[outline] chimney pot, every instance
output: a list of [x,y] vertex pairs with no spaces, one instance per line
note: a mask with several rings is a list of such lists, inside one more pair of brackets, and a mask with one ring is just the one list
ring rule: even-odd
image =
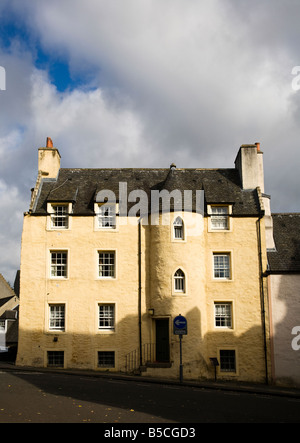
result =
[[257,148],[258,153],[260,150],[260,144],[261,143],[257,142],[255,144]]
[[48,148],[53,148],[53,143],[51,138],[49,137],[47,137],[46,146]]

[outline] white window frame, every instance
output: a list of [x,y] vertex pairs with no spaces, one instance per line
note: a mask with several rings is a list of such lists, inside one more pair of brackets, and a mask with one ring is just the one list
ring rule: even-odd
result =
[[[56,202],[50,202],[52,203],[47,203],[47,211],[49,215],[48,217],[47,228],[49,230],[53,230],[57,231],[64,230],[62,231],[70,230],[71,226],[71,219],[70,215],[72,212],[72,203]],[[53,223],[53,219],[55,218],[59,219],[60,218],[66,220],[66,225],[56,226]],[[54,208],[58,208],[57,207],[67,208],[65,213],[60,215],[56,215],[55,210]]]
[[[232,256],[231,252],[213,252],[212,256],[213,264],[213,279],[216,281],[231,281],[232,279],[232,261],[231,256]],[[217,257],[226,257],[227,260],[228,258],[228,267],[226,264],[224,267],[218,266],[220,267],[216,267],[216,263],[215,258]],[[216,271],[223,272],[229,275],[220,276],[216,276]],[[229,270],[228,271],[228,272],[225,271]]]
[[[185,226],[184,221],[182,217],[178,215],[178,216],[174,219],[172,227],[173,233],[173,240],[176,241],[184,241],[185,239]],[[181,233],[181,236],[176,236],[176,231],[177,233],[180,229]]]
[[[186,273],[182,267],[177,267],[175,271],[173,272],[172,277],[172,291],[173,295],[186,295],[187,291],[187,282]],[[176,275],[177,271],[178,272],[181,271],[182,275]]]
[[0,325],[3,324],[4,326],[5,327],[1,326],[0,327],[0,333],[6,333],[7,331],[7,323],[6,319],[0,319]]
[[[52,249],[48,252],[50,252],[49,274],[51,279],[67,280],[69,275],[69,251],[64,249]],[[65,254],[66,256],[66,263],[60,264],[54,264],[52,263],[53,259],[53,254]],[[64,275],[52,275],[52,270],[53,270],[56,265],[56,268],[59,266],[64,266],[65,270]]]
[[[232,302],[215,301],[214,304],[214,326],[216,329],[220,329],[224,330],[228,329],[232,330],[233,328],[233,309]],[[222,313],[218,312],[218,308],[222,307],[220,308],[224,307],[224,313]],[[218,321],[225,323],[223,324],[217,324]]]
[[[65,303],[58,303],[54,302],[48,304],[49,326],[49,331],[54,332],[65,332],[66,330],[66,307]],[[59,316],[59,315],[53,318],[52,315],[51,308],[53,308],[54,307],[63,307],[63,317]],[[58,327],[52,326],[51,327],[51,322],[54,321],[63,321],[63,326]]]
[[[208,229],[209,232],[232,232],[232,216],[231,218],[232,210],[232,205],[224,204],[216,204],[214,205],[208,205],[207,210],[209,216]],[[215,221],[216,223],[219,219],[220,226],[216,226]],[[222,213],[222,209],[226,210],[226,213]],[[226,222],[222,226],[222,220]]]
[[[117,265],[116,267],[117,261],[117,255],[116,250],[112,250],[105,249],[101,250],[97,250],[97,277],[98,279],[109,280],[115,280],[117,273],[116,275]],[[107,254],[112,255],[114,256],[114,260],[113,265],[109,263],[106,263],[102,266],[113,266],[113,275],[100,275],[100,265],[101,267],[100,260],[100,254]],[[107,260],[110,257],[106,257]],[[110,271],[109,274],[111,274]]]
[[[99,302],[98,305],[98,316],[97,320],[98,320],[97,326],[99,332],[115,332],[116,326],[116,304],[112,302]],[[104,314],[100,319],[101,313],[100,314],[101,307],[107,307],[112,308],[112,313],[110,312],[106,312],[107,315]],[[100,325],[100,320],[107,320],[107,322],[112,324],[104,325]]]

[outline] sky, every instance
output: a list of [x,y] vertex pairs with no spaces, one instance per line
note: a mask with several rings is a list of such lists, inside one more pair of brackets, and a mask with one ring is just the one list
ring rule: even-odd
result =
[[29,209],[30,191],[37,181],[37,148],[45,146],[47,136],[51,138],[61,154],[61,167],[167,167],[174,162],[178,167],[232,168],[240,145],[259,142],[264,155],[265,192],[271,196],[271,212],[300,212],[299,184],[300,180],[299,142],[300,138],[300,0],[30,0],[0,0],[0,272],[12,285],[19,266],[23,213]]

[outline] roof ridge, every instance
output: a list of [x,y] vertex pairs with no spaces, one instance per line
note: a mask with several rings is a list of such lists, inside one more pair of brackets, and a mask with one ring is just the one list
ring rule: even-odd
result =
[[[113,168],[109,167],[95,168],[75,168],[69,167],[71,168],[60,168],[60,171],[69,171],[73,170],[80,171],[99,171],[104,170],[109,171],[122,170],[145,171],[153,171],[157,170],[162,171],[169,171],[170,167],[151,167],[117,167]],[[191,171],[221,171],[230,170],[228,171],[237,170],[234,168],[203,168],[181,167],[176,167],[175,171],[186,171],[184,170]]]
[[278,213],[273,213],[270,215],[274,216],[276,216],[281,215],[279,216],[286,215],[293,215],[300,216],[300,212],[280,212]]

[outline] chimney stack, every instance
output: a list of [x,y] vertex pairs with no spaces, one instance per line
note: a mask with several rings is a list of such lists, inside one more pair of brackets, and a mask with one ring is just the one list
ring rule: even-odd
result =
[[51,138],[47,137],[46,143],[46,147],[40,148],[38,150],[38,170],[42,175],[48,178],[56,178],[58,174],[60,167],[60,159],[61,157],[57,148],[53,147],[53,143]]
[[242,188],[246,190],[255,189],[256,187],[260,187],[262,193],[264,193],[264,182],[263,159],[263,153],[260,149],[260,143],[256,142],[255,144],[249,144],[241,146],[236,158],[235,162],[235,166],[239,173],[242,185]]

